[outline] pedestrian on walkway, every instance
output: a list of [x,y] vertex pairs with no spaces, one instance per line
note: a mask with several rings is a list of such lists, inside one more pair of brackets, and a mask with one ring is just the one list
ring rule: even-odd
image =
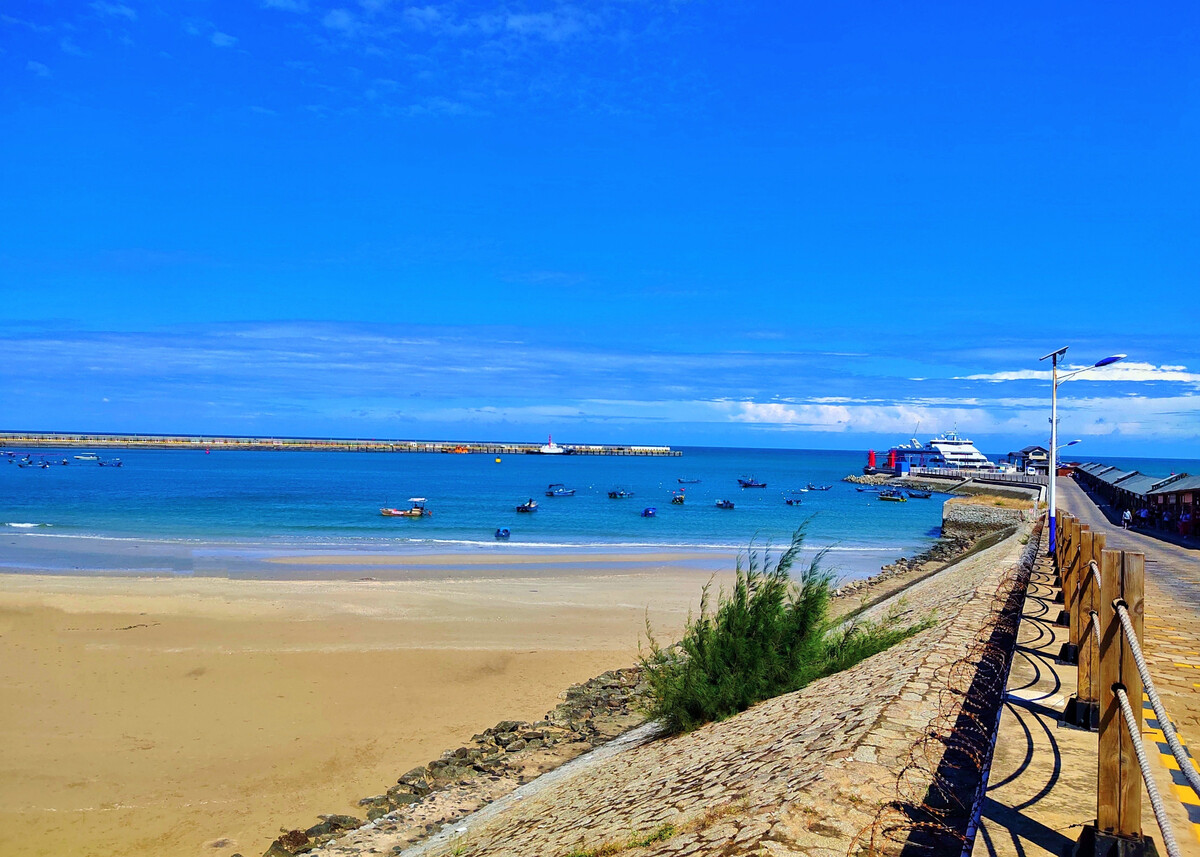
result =
[[1125,509],[1122,513],[1121,520],[1123,529],[1129,530],[1132,520],[1132,515],[1129,509]]
[[1187,538],[1190,536],[1191,522],[1191,513],[1187,511],[1183,511],[1179,517],[1178,528],[1179,535],[1183,538]]

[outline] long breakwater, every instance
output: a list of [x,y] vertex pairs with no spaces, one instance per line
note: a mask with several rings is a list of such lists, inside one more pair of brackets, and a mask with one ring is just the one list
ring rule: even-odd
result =
[[[172,435],[17,432],[0,432],[0,448],[191,449],[376,452],[510,455],[542,453],[543,444],[536,442],[474,442],[376,439],[257,437],[210,435]],[[565,444],[558,447],[562,454],[617,456],[681,456],[681,452],[668,446],[589,444]]]

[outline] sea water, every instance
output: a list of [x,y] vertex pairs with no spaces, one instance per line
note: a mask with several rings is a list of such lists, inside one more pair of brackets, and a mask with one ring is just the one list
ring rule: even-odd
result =
[[[943,496],[888,504],[842,480],[865,463],[862,452],[684,447],[679,457],[505,455],[413,453],[193,450],[125,450],[100,452],[101,459],[122,458],[121,468],[73,459],[81,450],[25,450],[54,463],[47,469],[0,463],[0,569],[77,572],[120,570],[217,574],[264,558],[324,552],[427,554],[477,552],[498,558],[515,551],[630,553],[699,550],[726,556],[751,544],[785,546],[798,526],[805,525],[809,548],[829,549],[830,561],[863,573],[927,547],[939,535]],[[414,519],[381,516],[381,507],[406,507],[411,497],[424,497],[431,516]],[[573,497],[544,497],[550,482],[576,489]],[[540,510],[531,514],[516,513],[516,505],[534,498]],[[755,477],[766,488],[740,488],[738,477]],[[615,500],[607,496],[615,488],[634,492],[632,497]],[[493,534],[501,527],[511,530],[510,540],[498,543]],[[827,491],[799,492],[810,483],[833,486]],[[670,503],[675,491],[685,492],[682,506]],[[716,508],[721,498],[735,503],[732,510]],[[642,517],[647,507],[655,508],[655,517]]]

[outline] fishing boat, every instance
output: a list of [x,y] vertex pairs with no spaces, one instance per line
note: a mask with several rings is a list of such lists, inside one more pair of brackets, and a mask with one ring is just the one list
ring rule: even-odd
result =
[[931,499],[933,491],[910,490],[912,489],[906,491],[908,497],[915,499]]
[[683,505],[685,501],[685,495],[684,490],[681,490],[672,492],[672,496],[671,503],[677,505]]
[[555,455],[566,454],[570,451],[553,442],[552,435],[548,435],[548,444],[543,445],[536,450],[539,454]]
[[906,502],[907,498],[899,490],[879,491],[878,500],[893,502]]
[[410,507],[406,509],[392,508],[381,508],[380,513],[386,517],[400,517],[417,518],[431,516],[432,512],[425,507],[426,498],[420,497],[409,498]]
[[515,507],[517,512],[522,513],[531,513],[537,511],[538,505],[536,501],[531,498],[526,502]]
[[83,453],[75,456],[74,457],[75,460],[86,461],[98,461],[99,458],[98,454],[92,453]]
[[743,488],[763,488],[767,487],[767,483],[758,481],[752,476],[750,477],[742,478],[738,478],[739,485]]
[[859,486],[855,489],[860,493],[869,492],[873,493],[878,491],[880,489],[876,486],[868,485]]
[[611,499],[622,499],[634,496],[634,492],[621,488],[617,488],[607,492],[608,497]]
[[735,509],[735,504],[731,501],[722,499],[718,499],[715,504],[716,508],[723,509]]
[[832,486],[828,484],[822,485],[816,485],[810,482],[809,482],[806,487],[808,491],[826,491],[830,490]]
[[548,485],[545,496],[550,497],[569,497],[575,495],[575,489],[566,488],[563,483],[552,483]]
[[656,507],[647,507],[642,510],[641,515],[642,517],[647,518],[656,517]]
[[496,529],[494,536],[496,540],[506,540],[510,538],[511,533],[509,529],[510,528],[503,527]]
[[702,480],[698,478],[684,478],[680,477],[676,479],[678,484],[699,484]]
[[796,497],[785,497],[785,503],[790,506],[798,506],[802,504],[802,498]]

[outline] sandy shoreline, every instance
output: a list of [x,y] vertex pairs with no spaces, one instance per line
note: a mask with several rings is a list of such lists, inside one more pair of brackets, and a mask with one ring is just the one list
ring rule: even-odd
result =
[[[633,664],[647,615],[664,636],[675,634],[711,574],[712,558],[661,552],[653,554],[533,554],[494,573],[495,558],[408,557],[405,563],[443,571],[406,580],[394,557],[337,556],[334,566],[350,563],[374,580],[245,580],[217,577],[0,574],[0,678],[9,692],[0,697],[0,733],[7,751],[0,763],[0,853],[110,855],[263,853],[284,818],[310,824],[322,812],[354,812],[356,799],[384,790],[400,774],[505,717],[536,720],[555,704],[561,691],[602,671]],[[322,558],[282,561],[300,577]]]

